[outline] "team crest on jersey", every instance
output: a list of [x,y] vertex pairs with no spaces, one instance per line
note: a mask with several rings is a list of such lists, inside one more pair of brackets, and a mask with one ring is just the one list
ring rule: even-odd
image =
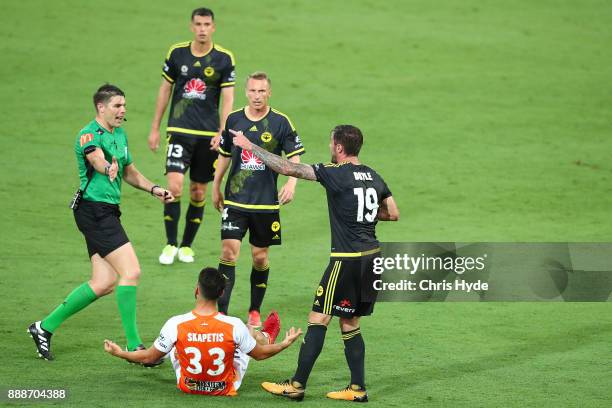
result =
[[202,79],[198,78],[192,78],[185,84],[184,89],[183,98],[188,99],[196,99],[205,100],[206,98],[205,89],[206,91],[206,84]]
[[214,75],[215,71],[213,67],[211,66],[209,66],[204,69],[204,73],[206,77],[210,77]]
[[322,296],[324,292],[324,289],[321,285],[317,288],[316,295],[318,297]]
[[241,160],[240,169],[243,170],[265,170],[265,166],[261,160],[256,155],[251,152],[246,150],[242,150],[241,156]]
[[263,142],[266,143],[270,142],[272,139],[272,135],[271,133],[266,131],[267,132],[262,133],[261,137],[260,137]]
[[274,221],[271,226],[271,230],[274,232],[278,232],[280,229],[280,223],[278,221]]

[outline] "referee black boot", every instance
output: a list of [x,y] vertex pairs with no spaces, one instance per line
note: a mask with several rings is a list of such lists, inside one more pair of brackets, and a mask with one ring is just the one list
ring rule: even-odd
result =
[[45,330],[41,327],[41,321],[36,321],[29,326],[27,331],[33,340],[36,346],[38,355],[42,358],[46,360],[50,361],[54,359],[54,357],[50,350],[52,333]]

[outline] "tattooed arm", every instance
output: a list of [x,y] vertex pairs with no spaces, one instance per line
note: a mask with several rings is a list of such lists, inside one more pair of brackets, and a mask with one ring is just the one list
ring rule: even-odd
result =
[[265,163],[269,167],[276,172],[285,175],[308,180],[316,180],[316,176],[312,167],[308,164],[294,163],[270,152],[252,143],[245,137],[241,131],[228,130],[234,135],[233,144],[245,150],[251,151]]

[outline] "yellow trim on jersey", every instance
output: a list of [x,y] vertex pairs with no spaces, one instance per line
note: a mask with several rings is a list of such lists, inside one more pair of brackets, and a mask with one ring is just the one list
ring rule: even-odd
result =
[[177,43],[171,46],[167,54],[166,59],[168,60],[170,57],[173,50],[174,52],[174,49],[179,48],[187,47],[190,45],[190,41],[185,41],[187,42],[183,42]]
[[381,250],[380,248],[376,248],[371,250],[360,252],[348,253],[344,253],[332,252],[330,256],[333,257],[359,257],[374,254],[380,252]]
[[224,82],[226,83],[222,83],[221,82],[220,87],[225,87],[234,86],[235,84],[235,82]]
[[323,308],[323,314],[331,315],[332,308],[335,289],[336,284],[340,269],[341,269],[342,261],[335,261],[334,266],[331,272],[330,277],[326,286],[326,290]]
[[340,163],[324,163],[323,166],[326,167],[337,167],[335,168],[351,163],[348,161],[344,161]]
[[217,44],[215,44],[214,43],[213,48],[221,52],[225,53],[230,56],[232,66],[235,66],[235,58],[232,52],[228,50]]
[[223,156],[227,157],[231,157],[231,153],[229,153],[225,151],[219,146],[218,150]]
[[188,129],[176,127],[168,127],[166,132],[174,132],[188,134],[202,136],[216,136],[218,132],[210,131],[203,131]]
[[296,130],[290,118],[285,114],[273,108],[271,108],[272,111],[286,118],[288,121],[291,127],[292,131],[296,131]]
[[301,148],[297,150],[285,155],[286,158],[289,158],[297,154],[304,152],[304,148]]
[[166,73],[162,71],[162,75],[168,82],[172,83],[176,82],[171,78],[166,74]]
[[242,208],[253,209],[267,209],[272,210],[281,208],[280,207],[280,205],[260,205],[244,204],[235,202],[228,200],[224,200],[224,204],[227,204]]

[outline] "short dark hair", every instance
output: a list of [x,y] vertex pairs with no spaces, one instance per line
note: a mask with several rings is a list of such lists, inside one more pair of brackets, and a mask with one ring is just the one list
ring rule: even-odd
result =
[[106,83],[99,88],[94,95],[93,100],[94,106],[97,112],[97,107],[98,103],[106,104],[112,97],[117,96],[121,96],[125,97],[124,92],[118,87],[108,83]]
[[192,11],[191,20],[193,20],[195,16],[209,16],[214,22],[214,13],[211,9],[202,7],[203,8],[198,8]]
[[226,284],[226,277],[214,267],[207,267],[202,269],[199,275],[198,282],[198,286],[203,297],[208,300],[217,300],[222,294]]
[[269,76],[265,72],[261,71],[257,71],[248,75],[246,81],[246,85],[250,79],[261,80],[266,80],[270,88],[271,86],[271,80]]
[[343,146],[346,155],[351,156],[358,156],[358,155],[363,144],[363,136],[360,129],[351,125],[337,125],[332,131],[333,139],[335,144],[339,144]]

